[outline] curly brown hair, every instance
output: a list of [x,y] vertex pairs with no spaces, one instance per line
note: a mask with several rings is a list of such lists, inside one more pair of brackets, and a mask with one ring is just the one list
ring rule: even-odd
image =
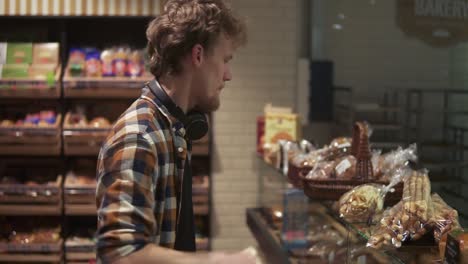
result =
[[156,78],[166,74],[177,74],[182,71],[182,67],[180,63],[181,58],[188,54],[196,44],[200,44],[209,53],[213,45],[221,33],[225,33],[228,38],[232,40],[235,47],[246,44],[247,38],[246,27],[244,21],[235,15],[229,6],[222,0],[168,0],[165,4],[163,12],[150,22],[146,32],[148,42],[147,49],[150,58],[149,67],[151,72]]

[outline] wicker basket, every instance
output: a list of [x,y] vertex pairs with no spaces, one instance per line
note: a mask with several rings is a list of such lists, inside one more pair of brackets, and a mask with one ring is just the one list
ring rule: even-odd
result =
[[291,162],[289,162],[288,167],[288,171],[287,176],[289,184],[290,183],[295,187],[301,189],[303,188],[303,180],[308,173],[314,168],[308,165],[304,166],[298,166],[295,164]]
[[[389,182],[383,182],[375,181],[373,175],[373,171],[371,159],[371,154],[369,144],[368,127],[366,123],[358,122],[354,125],[353,136],[353,141],[351,149],[351,154],[356,157],[357,161],[356,168],[356,174],[354,178],[350,180],[344,180],[335,178],[324,180],[312,180],[302,177],[304,191],[307,196],[315,200],[338,200],[345,193],[357,186],[368,183],[376,183],[385,185]],[[401,200],[403,185],[399,183],[395,188],[395,192],[387,194],[386,200],[387,204],[393,204]]]

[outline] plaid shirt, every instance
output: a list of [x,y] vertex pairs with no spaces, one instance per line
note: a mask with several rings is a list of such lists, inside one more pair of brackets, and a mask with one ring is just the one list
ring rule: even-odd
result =
[[107,263],[136,251],[151,243],[170,248],[174,248],[176,225],[178,214],[180,197],[185,159],[189,158],[183,125],[180,121],[176,120],[148,88],[144,88],[142,94],[120,117],[116,122],[110,134],[101,149],[98,160],[97,173],[96,205],[98,209],[97,252],[98,261]]

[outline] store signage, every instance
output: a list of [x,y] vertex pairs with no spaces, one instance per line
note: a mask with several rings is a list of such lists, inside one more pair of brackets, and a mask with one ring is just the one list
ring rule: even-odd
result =
[[410,36],[415,37],[435,47],[446,47],[451,46],[460,42],[468,41],[468,0],[397,0],[397,23],[401,30]]

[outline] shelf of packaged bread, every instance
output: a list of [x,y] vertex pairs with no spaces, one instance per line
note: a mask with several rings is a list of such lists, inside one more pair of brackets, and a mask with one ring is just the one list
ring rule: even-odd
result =
[[195,215],[200,216],[204,216],[209,215],[209,205],[207,204],[194,204],[193,208],[194,214]]
[[200,142],[202,143],[194,143],[192,147],[192,155],[197,156],[208,156],[209,154],[209,150],[210,148],[208,143]]
[[51,88],[49,89],[0,89],[0,99],[56,99],[60,97],[60,90],[56,88]]
[[44,215],[57,216],[61,215],[62,211],[61,204],[55,205],[35,205],[29,204],[25,205],[21,204],[0,204],[0,215],[19,216],[27,216]]
[[85,115],[69,112],[65,116],[63,127],[63,134],[64,154],[72,156],[97,156],[103,143],[108,135],[111,128],[111,123],[108,119],[101,116],[92,118],[91,117],[89,122],[88,119]]
[[[96,205],[94,204],[65,204],[65,215],[74,216],[78,216],[80,215],[85,216],[96,215],[97,211]],[[194,212],[194,215],[205,216],[205,215],[209,215],[209,207],[208,203],[203,203],[199,204],[194,204],[193,208]],[[205,200],[206,202],[206,199],[202,199]],[[195,200],[197,199],[196,197]],[[1,215],[1,210],[0,213]]]
[[[25,99],[52,99],[60,97],[60,66],[50,65],[35,65],[23,71],[36,77],[0,78],[0,99],[14,98]],[[27,65],[9,65],[9,67],[27,67]],[[16,69],[17,71],[22,69]]]
[[56,156],[60,155],[61,147],[61,135],[60,137],[61,130],[60,126],[61,122],[61,114],[53,117],[51,124],[44,122],[36,125],[30,124],[17,124],[10,120],[3,120],[0,126],[0,155],[36,156]]
[[4,253],[0,253],[0,263],[55,263],[60,263],[62,256],[60,253],[52,254],[22,254],[18,253],[12,254]]
[[[26,183],[21,183],[14,181],[15,177],[4,177],[0,186],[0,215],[60,215],[62,206],[61,204],[62,196],[61,188],[62,178],[60,175],[55,178],[39,180],[39,177],[44,175],[34,175],[38,177],[31,177]],[[31,180],[35,178],[37,181]]]
[[70,238],[66,240],[65,245],[65,256],[67,263],[80,262],[84,261],[87,263],[96,259],[95,243],[89,238],[84,238],[76,237],[74,238]]
[[136,99],[141,94],[141,90],[144,86],[146,82],[150,81],[152,77],[147,75],[139,77],[72,77],[67,74],[64,76],[63,83],[64,88],[63,90],[65,98],[97,98]]
[[11,263],[18,262],[22,263],[27,262],[46,262],[59,263],[62,257],[61,251],[63,242],[62,239],[57,239],[57,240],[49,242],[30,243],[26,244],[16,242],[0,242],[0,262],[6,262]]
[[64,154],[71,156],[98,156],[100,149],[106,138],[109,132],[109,129],[91,129],[87,130],[83,129],[78,129],[70,130],[68,129],[63,131]]
[[65,215],[74,216],[89,216],[96,215],[97,213],[97,209],[95,204],[69,204],[69,203],[64,205],[65,209]]

